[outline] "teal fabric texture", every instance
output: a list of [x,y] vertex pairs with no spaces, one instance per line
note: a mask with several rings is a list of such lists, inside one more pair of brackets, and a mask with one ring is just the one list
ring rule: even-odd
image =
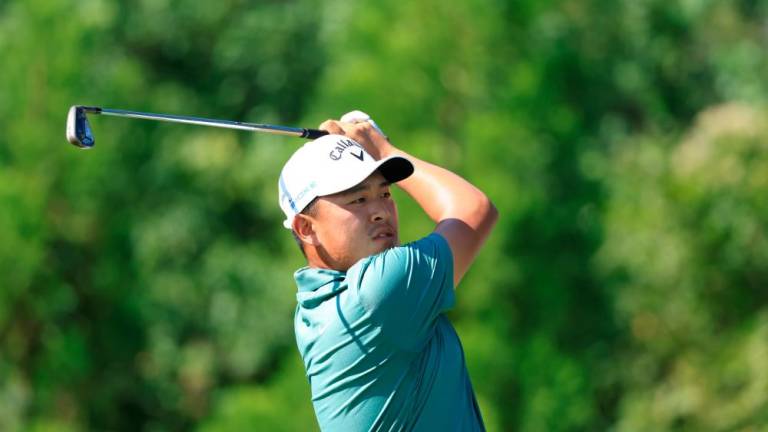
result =
[[456,332],[444,314],[455,302],[453,283],[453,258],[449,245],[441,235],[434,233],[415,242],[396,247],[359,261],[346,272],[305,267],[294,274],[298,286],[295,328],[297,343],[311,388],[312,400],[319,425],[323,431],[468,431],[485,430],[468,374],[462,347]]

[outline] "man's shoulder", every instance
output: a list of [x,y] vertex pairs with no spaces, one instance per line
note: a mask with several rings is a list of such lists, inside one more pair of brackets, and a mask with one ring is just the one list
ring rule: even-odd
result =
[[402,245],[390,248],[378,254],[367,257],[354,264],[347,272],[347,282],[361,284],[387,282],[400,276],[400,272],[410,272],[413,266],[425,266],[434,267],[438,260],[450,258],[450,248],[447,242],[440,234],[434,232],[418,240]]
[[346,279],[349,287],[367,308],[376,309],[386,304],[396,308],[407,307],[402,303],[407,303],[420,296],[419,292],[440,291],[446,288],[452,288],[452,256],[446,240],[437,233],[432,233],[418,240],[404,245],[391,248],[378,254],[365,258],[354,265],[348,270]]

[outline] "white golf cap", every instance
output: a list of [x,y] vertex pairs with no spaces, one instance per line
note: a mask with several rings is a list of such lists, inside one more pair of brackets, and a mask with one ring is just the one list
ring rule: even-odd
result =
[[350,138],[342,135],[327,135],[305,144],[297,150],[285,164],[282,170],[278,184],[279,192],[279,204],[286,216],[283,226],[291,230],[294,216],[304,210],[315,198],[344,191],[357,185],[377,170],[381,173],[388,182],[393,183],[405,179],[413,173],[414,167],[410,161],[400,156],[393,156],[377,161],[358,143]]

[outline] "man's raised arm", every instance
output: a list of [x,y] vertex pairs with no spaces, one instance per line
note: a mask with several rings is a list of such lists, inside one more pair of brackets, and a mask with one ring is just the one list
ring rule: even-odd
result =
[[458,284],[471,265],[498,218],[498,211],[490,200],[483,192],[467,181],[453,172],[419,159],[395,147],[375,128],[368,121],[353,124],[334,121],[326,121],[319,127],[333,133],[345,134],[363,145],[374,158],[380,159],[395,155],[406,157],[413,163],[415,170],[411,177],[396,183],[416,201],[437,225],[434,231],[444,237],[450,246],[454,259],[454,286]]

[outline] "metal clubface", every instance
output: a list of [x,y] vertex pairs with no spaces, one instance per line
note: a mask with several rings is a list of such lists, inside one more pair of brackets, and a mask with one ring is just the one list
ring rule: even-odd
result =
[[96,112],[100,109],[96,107],[72,106],[69,110],[67,118],[66,131],[67,140],[72,144],[80,148],[88,149],[94,146],[95,142],[85,111]]
[[80,148],[88,149],[94,147],[95,141],[87,117],[88,113],[152,120],[198,125],[271,133],[310,139],[316,139],[329,133],[323,130],[262,124],[247,123],[225,120],[218,120],[195,117],[164,114],[147,113],[89,106],[76,106],[71,107],[68,113],[66,131],[67,140],[72,144]]

